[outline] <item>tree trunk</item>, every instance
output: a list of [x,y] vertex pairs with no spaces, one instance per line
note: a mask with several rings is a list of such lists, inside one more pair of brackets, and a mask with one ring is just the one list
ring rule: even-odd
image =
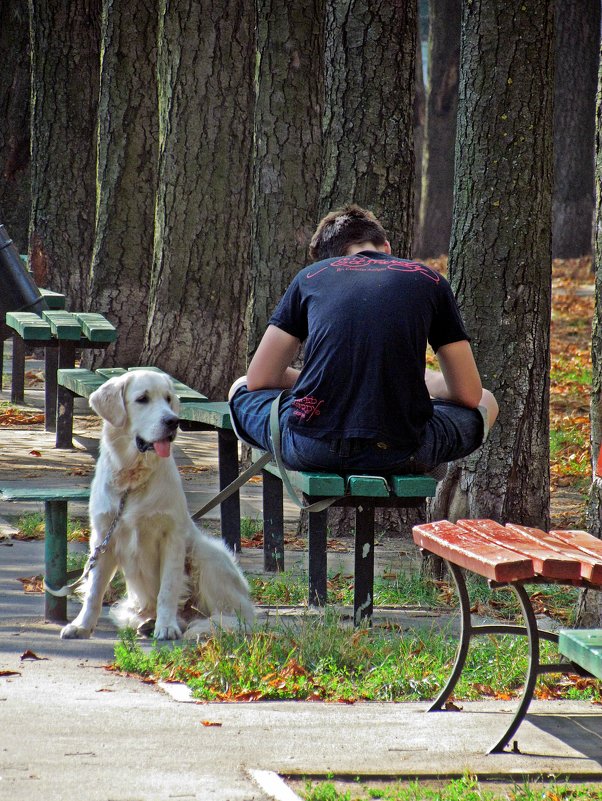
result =
[[556,79],[555,83],[554,136],[553,257],[558,258],[579,257],[592,251],[592,218],[594,206],[594,171],[595,105],[600,35],[600,0],[564,0],[556,5]]
[[[595,303],[592,331],[592,388],[590,418],[591,422],[591,439],[593,470],[593,478],[587,505],[587,525],[589,533],[602,539],[602,464],[600,450],[602,443],[602,46],[601,51],[596,108],[595,145],[595,185],[596,189],[595,206],[594,247]],[[602,593],[586,590],[581,593],[577,614],[576,627],[600,627],[602,623]]]
[[414,227],[412,240],[414,244],[414,255],[416,255],[416,244],[419,240],[419,213],[421,201],[422,185],[422,164],[424,145],[426,105],[425,86],[423,74],[422,43],[419,34],[417,38],[415,73],[414,114],[414,132],[413,130],[415,159],[414,172],[414,206],[413,211]]
[[92,262],[89,307],[107,314],[120,331],[117,342],[91,360],[92,366],[109,365],[131,366],[140,362],[147,316],[154,237],[154,216],[158,147],[158,116],[156,76],[157,9],[153,0],[104,0],[102,26],[102,55],[100,83],[96,231]]
[[243,333],[250,253],[250,166],[251,162],[254,47],[252,5],[246,0],[215,0],[199,3],[164,0],[160,3],[158,67],[159,119],[159,170],[154,258],[147,330],[142,359],[164,369],[213,398],[223,398],[231,381],[243,368],[245,345]]
[[247,315],[248,354],[252,356],[264,332],[270,315],[296,272],[308,262],[307,248],[317,222],[321,149],[321,116],[323,100],[323,0],[309,0],[288,4],[273,0],[257,0],[257,89],[254,130],[254,177],[252,211],[252,255],[249,304]]
[[99,76],[100,0],[30,0],[32,75],[31,210],[29,251],[31,268],[38,284],[66,294],[69,308],[73,310],[85,308],[94,232],[96,163],[96,138]]
[[373,210],[388,232],[394,253],[401,256],[411,253],[413,229],[413,180],[414,176],[413,115],[417,3],[400,0],[375,5],[365,0],[327,0],[325,40],[325,99],[322,184],[320,205],[322,214],[352,201]]
[[449,251],[452,215],[454,172],[454,154],[458,97],[460,39],[461,0],[431,0],[429,24],[429,75],[422,171],[422,189],[419,222],[420,237],[415,250],[421,258],[437,257]]
[[27,0],[15,0],[0,5],[0,64],[11,66],[0,70],[0,222],[4,226],[20,252],[27,252],[30,197],[30,113],[29,90],[30,86],[29,67],[29,17]]
[[485,517],[546,528],[549,521],[549,356],[551,293],[551,235],[553,56],[553,1],[547,0],[517,5],[498,0],[463,4],[462,41],[452,238],[450,252],[450,278],[470,334],[484,385],[493,390],[500,404],[500,416],[486,443],[474,454],[453,466],[429,508],[431,518]]
[[[363,0],[326,0],[325,57],[325,101],[323,133],[322,184],[320,198],[321,215],[352,201],[373,211],[387,230],[394,251],[398,256],[410,255],[412,251],[414,205],[414,148],[413,144],[415,63],[417,42],[417,3],[401,0],[375,5]],[[328,512],[329,525],[337,537],[354,530],[353,510],[334,508]],[[398,513],[378,511],[377,528],[389,529],[392,516],[398,529]]]

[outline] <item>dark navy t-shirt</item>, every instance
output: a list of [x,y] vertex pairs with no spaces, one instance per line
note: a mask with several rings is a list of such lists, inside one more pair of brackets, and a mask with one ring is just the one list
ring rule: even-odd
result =
[[331,258],[308,266],[297,274],[268,322],[304,342],[304,368],[293,390],[295,398],[288,423],[291,428],[307,436],[332,439],[365,438],[383,441],[409,453],[416,448],[425,425],[432,415],[432,404],[424,380],[427,341],[435,352],[442,345],[469,339],[449,284],[440,274],[424,265],[378,252],[365,251],[351,256]]

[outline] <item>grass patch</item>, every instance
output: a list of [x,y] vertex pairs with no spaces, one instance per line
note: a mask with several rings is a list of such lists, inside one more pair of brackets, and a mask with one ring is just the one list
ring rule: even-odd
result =
[[[458,598],[453,581],[434,581],[424,576],[417,570],[411,573],[384,572],[383,576],[374,578],[374,603],[376,607],[413,608],[448,611],[458,608]],[[303,605],[307,603],[308,573],[287,571],[282,573],[248,578],[253,599],[256,604],[270,607]],[[521,611],[515,595],[509,588],[505,587],[492,591],[484,578],[468,573],[465,577],[474,612],[483,616],[513,621]],[[531,598],[536,614],[546,614],[567,626],[573,624],[579,591],[573,587],[558,585],[539,585],[532,590]],[[354,581],[352,576],[330,572],[327,583],[327,603],[348,606],[353,604]]]
[[346,789],[342,783],[327,782],[307,782],[304,789],[298,791],[306,801],[368,801],[368,799],[380,799],[386,801],[593,801],[601,798],[600,786],[594,785],[579,785],[551,782],[526,782],[520,785],[502,786],[479,781],[474,777],[468,775],[463,778],[442,783],[432,782],[393,782],[382,786],[368,785],[358,782],[350,789]]
[[[332,610],[326,609],[321,615],[307,614],[293,620],[282,618],[270,624],[258,625],[252,632],[219,630],[205,641],[172,646],[155,644],[149,651],[141,647],[133,632],[125,632],[116,646],[115,667],[122,671],[159,680],[182,681],[191,688],[195,697],[205,701],[267,700],[382,701],[422,701],[434,698],[449,676],[457,647],[457,636],[443,628],[402,630],[391,624],[353,629]],[[528,659],[526,639],[502,635],[478,638],[472,648],[454,696],[455,700],[487,698],[509,699],[521,691]],[[598,683],[593,680],[573,679],[544,675],[539,680],[539,694],[543,697],[599,698]],[[542,642],[542,661],[558,661],[557,650],[551,643]]]
[[[18,517],[16,524],[18,531],[15,538],[25,540],[37,540],[44,539],[45,533],[45,521],[44,514],[40,512],[32,512]],[[84,521],[70,518],[67,522],[67,535],[68,541],[88,542],[90,533],[89,527]]]

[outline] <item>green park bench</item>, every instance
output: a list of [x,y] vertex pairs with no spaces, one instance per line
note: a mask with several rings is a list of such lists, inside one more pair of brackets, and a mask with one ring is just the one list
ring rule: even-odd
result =
[[[370,619],[373,609],[375,509],[380,508],[406,509],[420,507],[427,498],[435,495],[437,483],[433,477],[419,475],[345,475],[321,472],[287,471],[287,477],[293,488],[301,494],[303,505],[309,506],[327,498],[333,498],[332,507],[351,507],[355,508],[354,581],[354,621],[357,626],[363,619]],[[283,485],[281,472],[275,462],[269,462],[263,469],[264,565],[265,570],[284,570],[284,554]],[[326,604],[327,588],[327,508],[308,512],[308,602],[313,605],[322,606]],[[255,450],[253,454],[254,462],[262,455],[263,451]]]
[[[525,717],[532,699],[538,676],[547,673],[593,675],[602,678],[602,632],[563,631],[559,633],[540,629],[525,585],[556,584],[601,590],[602,586],[602,541],[583,531],[546,531],[510,524],[503,526],[491,520],[460,520],[455,525],[445,520],[413,527],[413,537],[416,545],[426,552],[444,559],[455,581],[460,601],[461,632],[455,663],[448,681],[428,711],[442,711],[453,692],[465,665],[472,637],[499,634],[526,636],[529,647],[529,657],[522,697],[517,709],[503,735],[499,737],[488,753],[500,753],[506,748]],[[469,571],[487,579],[492,588],[510,587],[519,601],[524,625],[505,623],[473,625],[470,599],[462,571]],[[555,643],[570,662],[544,663],[540,662],[540,644],[542,639]]]
[[[46,585],[57,590],[67,584],[67,535],[68,503],[76,501],[88,502],[90,494],[89,487],[53,488],[34,486],[12,488],[7,485],[0,487],[0,502],[44,502],[45,516],[45,567],[44,572]],[[57,597],[45,591],[45,619],[54,622],[67,622],[67,597]]]
[[96,313],[78,313],[68,312],[63,309],[44,310],[40,315],[34,312],[7,312],[5,326],[13,338],[13,370],[11,400],[15,403],[22,403],[24,399],[24,357],[25,349],[43,348],[45,356],[45,428],[49,431],[55,431],[57,427],[57,416],[59,388],[57,381],[57,369],[68,369],[74,367],[77,354],[89,349],[97,350],[106,348],[117,339],[117,330],[103,315]]

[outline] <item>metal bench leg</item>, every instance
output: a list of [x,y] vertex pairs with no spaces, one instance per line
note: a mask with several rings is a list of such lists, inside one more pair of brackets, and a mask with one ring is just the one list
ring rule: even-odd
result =
[[281,479],[266,471],[262,471],[263,483],[263,525],[264,547],[264,570],[268,572],[280,572],[284,570],[284,525],[283,502],[283,485]]
[[[238,477],[238,441],[236,436],[232,431],[224,430],[218,430],[218,448],[219,482],[220,490],[224,489]],[[241,548],[240,537],[240,494],[236,492],[221,503],[221,532],[223,540],[233,552],[240,552]]]
[[459,567],[449,562],[445,563],[453,576],[460,602],[460,620],[461,626],[460,639],[452,672],[446,684],[430,707],[428,711],[440,711],[452,693],[461,675],[467,656],[473,627],[471,622],[470,601],[463,574]]
[[56,432],[57,399],[57,379],[58,357],[58,349],[55,347],[45,347],[45,430],[51,432]]
[[363,619],[371,619],[373,611],[374,555],[374,508],[356,507],[355,557],[354,616],[354,625],[359,625]]
[[[45,501],[45,578],[49,586],[53,588],[59,588],[65,585],[67,580],[67,502],[62,500]],[[45,591],[45,619],[54,622],[66,622],[67,616],[67,597],[56,597]]]
[[[56,413],[56,449],[72,449],[74,402],[74,393],[62,386],[57,386],[56,393],[57,400]],[[73,368],[75,363],[75,342],[61,342],[58,348],[58,367],[65,369]],[[53,378],[56,385],[56,371]]]
[[12,367],[11,403],[18,403],[22,404],[24,401],[24,385],[25,363],[25,343],[21,337],[14,335],[13,340]]
[[[308,563],[309,583],[308,604],[315,606],[325,606],[327,599],[327,509],[319,512],[308,513]],[[304,496],[306,502],[312,503],[314,499]]]

